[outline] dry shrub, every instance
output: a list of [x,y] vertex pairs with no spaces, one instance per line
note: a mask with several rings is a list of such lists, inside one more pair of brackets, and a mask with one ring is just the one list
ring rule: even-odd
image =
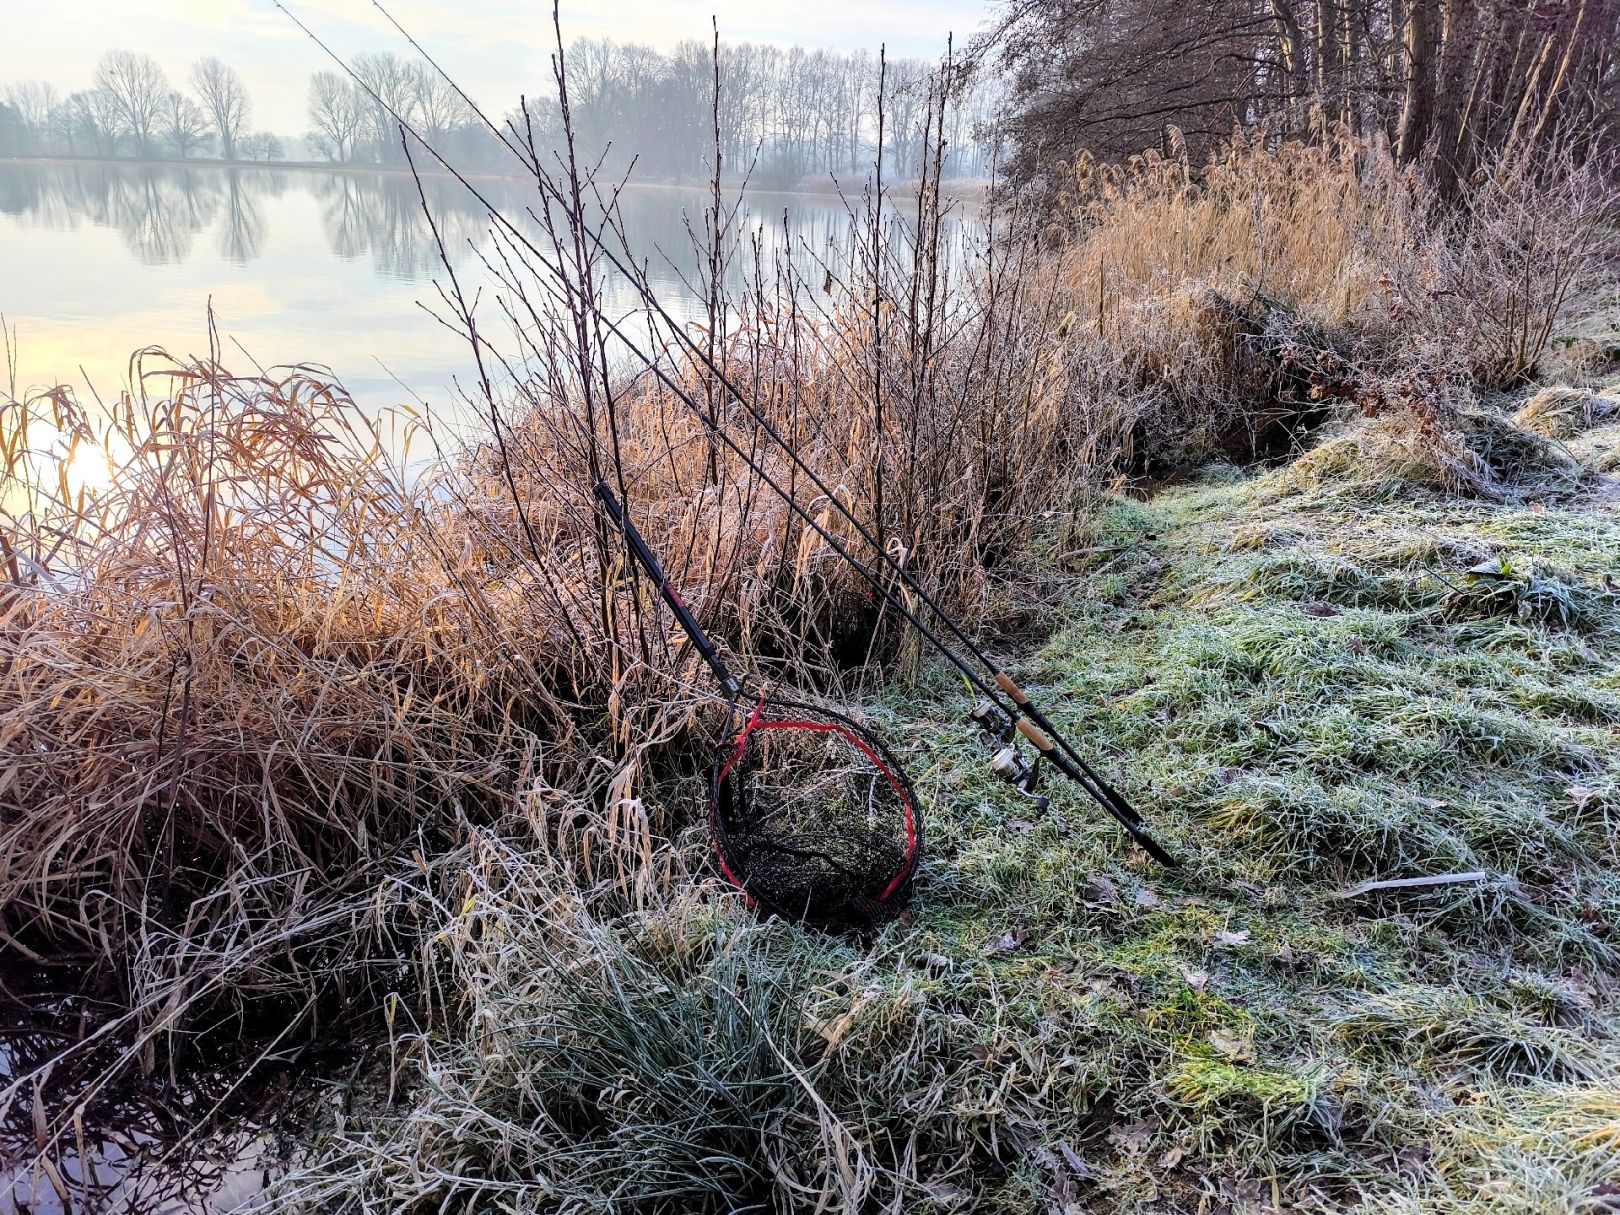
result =
[[1586,300],[1612,268],[1614,223],[1620,216],[1620,192],[1611,163],[1601,157],[1579,161],[1566,149],[1550,145],[1537,153],[1495,165],[1463,197],[1457,212],[1435,212],[1423,259],[1416,264],[1421,295],[1416,311],[1423,337],[1437,343],[1482,388],[1510,388],[1531,381],[1570,304]]
[[[437,497],[478,492],[442,479],[410,485],[340,389],[311,372],[237,380],[215,366],[177,366],[150,354],[137,365],[137,389],[96,426],[64,392],[0,402],[0,430],[10,457],[0,527],[6,578],[0,586],[0,895],[7,953],[45,965],[69,964],[90,998],[116,1013],[135,1009],[148,1032],[181,1028],[186,1004],[203,995],[245,1017],[303,1006],[328,982],[361,982],[353,967],[368,957],[394,958],[385,874],[412,869],[411,850],[433,856],[458,818],[501,813],[517,789],[554,781],[589,788],[576,769],[587,748],[570,749],[571,719],[551,692],[587,670],[555,606],[518,583],[479,579],[463,512],[433,508]],[[118,471],[100,488],[74,485],[98,448],[114,457]]]
[[1423,374],[1475,392],[1510,386],[1529,378],[1569,306],[1583,297],[1605,271],[1605,234],[1620,198],[1601,165],[1554,154],[1494,167],[1455,209],[1444,205],[1420,175],[1397,169],[1386,146],[1347,139],[1269,146],[1238,139],[1204,167],[1150,153],[1123,165],[1079,164],[1054,234],[1060,251],[1042,265],[1043,285],[1067,312],[1066,340],[1088,358],[1126,367],[1137,388],[1138,445],[1191,460],[1213,453],[1240,458],[1282,450],[1313,426],[1348,410],[1405,412],[1408,379]]
[[1421,185],[1396,170],[1379,150],[1347,141],[1318,145],[1290,142],[1274,150],[1239,140],[1202,168],[1151,153],[1118,167],[1081,162],[1065,204],[1061,251],[1046,265],[1046,288],[1062,299],[1074,318],[1071,342],[1124,359],[1151,400],[1145,440],[1156,447],[1188,437],[1189,455],[1225,448],[1227,454],[1254,455],[1276,422],[1287,432],[1303,420],[1318,421],[1325,403],[1357,393],[1355,366],[1395,334],[1386,289],[1389,265],[1423,240],[1426,200]]

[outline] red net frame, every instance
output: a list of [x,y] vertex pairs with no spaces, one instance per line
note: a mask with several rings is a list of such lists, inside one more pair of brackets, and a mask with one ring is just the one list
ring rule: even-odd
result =
[[[728,713],[726,733],[718,747],[711,773],[710,830],[720,872],[754,906],[774,914],[835,927],[883,923],[897,916],[907,904],[922,849],[922,822],[918,800],[900,762],[874,734],[844,715],[819,705],[761,696],[738,730],[739,713]],[[760,803],[761,776],[777,757],[766,753],[771,746],[799,746],[798,735],[821,743],[833,784],[860,798],[866,822],[781,823],[778,809]]]

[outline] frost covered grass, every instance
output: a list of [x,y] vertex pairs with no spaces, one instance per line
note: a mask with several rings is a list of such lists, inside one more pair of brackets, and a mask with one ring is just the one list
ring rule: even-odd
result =
[[[1620,1164],[1612,1022],[1617,968],[1620,645],[1620,527],[1601,483],[1561,500],[1494,504],[1408,491],[1308,487],[1287,467],[1252,479],[1221,469],[1146,503],[1115,499],[1084,537],[1044,551],[1038,628],[1002,638],[1007,653],[1189,858],[1181,872],[1159,871],[1060,786],[1045,813],[995,783],[959,721],[960,696],[938,668],[890,687],[870,713],[903,752],[932,811],[930,856],[912,915],[871,942],[827,936],[751,918],[711,883],[619,919],[595,917],[511,842],[487,836],[433,937],[444,1003],[392,1045],[391,1092],[376,1086],[363,1114],[333,1120],[273,1200],[301,1209],[723,1210],[1194,1210],[1563,1211],[1602,1208]],[[1346,895],[1357,882],[1477,871],[1484,880]]]
[[[975,1210],[1380,1201],[1431,1202],[1472,1163],[1460,1138],[1486,1091],[1509,1123],[1544,1095],[1604,1082],[1616,955],[1616,445],[1599,397],[1525,401],[1516,425],[1493,394],[1531,375],[1575,288],[1597,272],[1613,198],[1586,175],[1557,186],[1578,207],[1526,206],[1535,179],[1493,182],[1467,219],[1440,211],[1372,148],[1236,147],[1215,165],[1148,159],[1079,179],[1058,243],[1029,241],[1019,214],[956,275],[936,196],[914,226],[868,204],[845,277],[762,264],[737,300],[711,263],[704,341],[668,326],[660,376],[608,367],[583,213],[551,218],[556,262],[509,233],[490,288],[513,326],[502,388],[469,390],[489,441],[411,475],[329,379],[307,368],[246,377],[145,352],[107,419],[60,390],[0,396],[0,920],[9,995],[82,1012],[74,1032],[118,1059],[90,1077],[46,1061],[0,1088],[0,1124],[50,1173],[117,1072],[159,1075],[226,1042],[274,1054],[351,1015],[387,1039],[266,1203],[313,1210]],[[912,916],[873,942],[754,922],[707,872],[700,771],[715,728],[713,697],[594,507],[586,470],[603,469],[739,670],[864,703],[932,806],[928,869]],[[808,525],[763,487],[763,471],[784,482],[861,559],[876,554],[825,498],[837,500],[1033,689],[1189,861],[1159,872],[1062,787],[1042,812],[989,777],[959,687]],[[1497,266],[1565,266],[1545,290],[1497,315]],[[453,280],[440,302],[483,360],[496,340]],[[1151,470],[1183,481],[1146,504],[1110,496],[1109,485]],[[1467,872],[1482,879],[1345,896],[1353,884]],[[1292,460],[1266,473],[1188,469],[1219,454]],[[716,210],[699,239],[722,261],[738,236]],[[90,448],[119,456],[102,485],[75,483]],[[765,426],[830,485],[817,494]],[[1345,223],[1323,238],[1321,210],[1343,197]],[[539,301],[574,300],[573,328]],[[1524,1122],[1524,1145],[1565,1141]]]

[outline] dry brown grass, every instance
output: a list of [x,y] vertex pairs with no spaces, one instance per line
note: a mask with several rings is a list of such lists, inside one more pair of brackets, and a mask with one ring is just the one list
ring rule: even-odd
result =
[[[432,482],[409,488],[341,390],[307,372],[240,380],[213,366],[177,366],[149,353],[137,363],[137,389],[97,425],[63,392],[0,403],[10,466],[0,533],[9,574],[0,592],[4,690],[0,712],[0,868],[7,950],[38,962],[84,967],[89,995],[141,1013],[147,1029],[180,1027],[184,1005],[206,991],[247,1016],[267,996],[302,999],[386,942],[387,912],[364,901],[410,840],[428,852],[458,816],[488,813],[543,764],[534,742],[567,722],[550,691],[567,656],[556,617],[514,587],[482,584],[462,557],[451,514],[431,510]],[[94,491],[73,485],[88,443],[121,456],[111,484]],[[512,628],[537,642],[520,650],[509,645]]]
[[[91,1001],[103,1034],[127,1029],[150,1068],[209,1014],[285,1034],[312,1023],[336,999],[418,984],[453,1017],[468,1012],[457,992],[438,992],[439,962],[405,970],[419,933],[455,913],[458,873],[491,829],[514,841],[578,904],[605,915],[661,902],[697,859],[677,842],[694,814],[687,776],[711,723],[707,683],[593,510],[587,467],[595,456],[707,625],[757,673],[835,693],[872,674],[916,672],[915,642],[819,535],[777,500],[743,459],[713,444],[681,393],[705,409],[836,538],[868,562],[875,554],[717,383],[723,370],[866,528],[973,628],[1015,620],[1036,545],[1061,544],[1115,474],[1167,449],[1194,456],[1354,409],[1373,411],[1389,442],[1361,459],[1409,458],[1420,481],[1430,437],[1457,434],[1474,373],[1429,364],[1440,329],[1415,328],[1406,285],[1448,241],[1412,185],[1363,148],[1277,151],[1242,147],[1195,179],[1182,164],[1152,161],[1084,178],[1067,244],[1053,252],[1014,239],[979,251],[972,268],[953,273],[928,222],[858,244],[840,278],[805,284],[789,264],[763,268],[744,298],[714,301],[740,318],[730,336],[699,334],[712,368],[665,330],[667,380],[598,365],[544,304],[600,274],[595,258],[544,266],[515,238],[489,266],[519,327],[506,360],[513,385],[472,394],[492,433],[481,449],[407,469],[334,384],[310,369],[246,378],[148,353],[136,363],[133,390],[104,418],[59,390],[0,403],[0,952],[70,978]],[[93,445],[113,454],[118,471],[94,491],[76,485],[78,453]],[[1482,492],[1484,474],[1434,486]],[[487,329],[473,347],[493,360]]]
[[1193,457],[1212,450],[1240,458],[1297,444],[1307,429],[1350,408],[1401,415],[1413,409],[1430,430],[1450,425],[1450,402],[1528,380],[1568,311],[1602,281],[1619,194],[1600,163],[1577,167],[1552,151],[1534,162],[1500,166],[1472,190],[1461,208],[1445,208],[1420,175],[1399,170],[1379,144],[1347,140],[1267,146],[1238,140],[1206,166],[1150,153],[1120,167],[1080,163],[1052,236],[1062,248],[1042,264],[1043,291],[1062,301],[1072,359],[1122,367],[1138,391],[1142,427],[1137,440],[1150,457],[1167,447]]

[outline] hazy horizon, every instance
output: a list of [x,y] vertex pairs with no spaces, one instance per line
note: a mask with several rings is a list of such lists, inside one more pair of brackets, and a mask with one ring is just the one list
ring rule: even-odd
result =
[[[30,79],[48,80],[63,94],[90,86],[96,61],[105,49],[122,48],[153,54],[175,86],[187,89],[191,64],[204,55],[217,55],[241,72],[253,100],[253,127],[292,137],[307,131],[306,95],[310,74],[332,66],[322,51],[268,0],[71,0],[63,5],[18,7],[6,16],[11,35],[0,53],[0,84]],[[711,15],[718,20],[722,39],[874,53],[885,43],[891,55],[935,58],[943,54],[949,33],[959,46],[988,18],[990,0],[889,0],[881,4],[828,0],[813,5],[737,0],[565,0],[560,13],[564,40],[604,37],[665,48],[688,38],[712,38]],[[542,0],[478,0],[452,10],[420,0],[397,0],[388,9],[480,103],[500,112],[513,105],[520,91],[535,95],[549,84],[549,54],[554,42],[551,7]],[[288,6],[339,55],[409,48],[369,0],[331,0],[319,5],[294,1]],[[479,37],[479,29],[498,29],[496,37]]]

